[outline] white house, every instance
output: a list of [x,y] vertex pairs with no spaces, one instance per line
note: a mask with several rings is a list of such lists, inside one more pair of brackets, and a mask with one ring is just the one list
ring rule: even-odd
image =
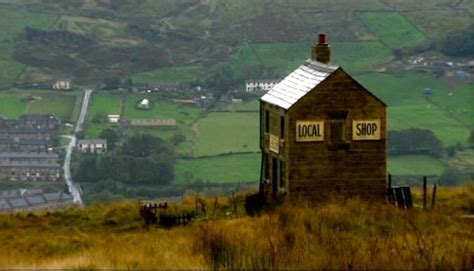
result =
[[84,153],[97,153],[95,154],[105,153],[107,150],[107,141],[104,139],[84,139],[82,140],[78,140],[76,145],[77,149]]
[[69,90],[70,88],[70,81],[64,80],[59,80],[55,82],[52,87],[53,87],[53,90]]
[[246,83],[246,92],[250,92],[259,91],[266,92],[271,90],[274,86],[280,82],[280,80],[248,80],[244,83]]

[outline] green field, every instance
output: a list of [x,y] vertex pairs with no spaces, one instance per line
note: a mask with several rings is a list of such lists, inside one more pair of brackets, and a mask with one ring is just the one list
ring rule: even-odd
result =
[[164,68],[147,72],[135,74],[131,77],[134,83],[141,84],[153,83],[158,82],[190,82],[201,79],[206,75],[206,70],[203,66],[199,65],[183,65],[181,66],[175,66],[168,68]]
[[413,24],[398,12],[361,12],[359,13],[369,29],[386,45],[393,49],[398,48],[415,45],[427,41],[426,35],[422,32]]
[[[155,96],[139,95],[131,95],[127,97],[127,101],[124,114],[125,117],[131,119],[151,119],[155,118],[164,119],[175,119],[179,122],[189,124],[199,115],[202,110],[198,107],[178,104],[171,102],[162,100],[158,100]],[[153,103],[153,107],[149,110],[138,110],[136,106],[139,101],[144,98],[148,98]]]
[[206,118],[202,119],[198,122],[198,131],[197,133],[195,155],[198,156],[210,155],[235,152],[253,152],[258,151],[259,128],[258,113],[211,113]]
[[[23,114],[28,113],[52,114],[59,118],[63,121],[75,121],[80,101],[80,92],[54,93],[48,91],[28,90],[23,91],[8,91],[0,92],[0,114],[10,119],[14,119]],[[28,102],[26,101],[22,101],[21,98],[30,95],[39,98]]]
[[5,92],[0,92],[0,115],[10,119],[14,119],[18,117],[20,115],[24,114],[28,105],[28,102],[21,101],[20,97],[22,95],[16,92],[7,91],[3,91]]
[[258,183],[260,172],[260,154],[236,154],[232,155],[220,156],[212,158],[202,158],[187,160],[178,160],[176,167],[176,183],[186,183],[186,177],[190,175],[194,180],[199,178],[204,181],[217,182],[247,182]]
[[[468,116],[473,113],[472,104],[472,92],[463,87],[459,88],[457,92],[450,97],[447,93],[455,91],[435,78],[424,74],[416,73],[397,76],[388,74],[369,74],[357,76],[357,80],[361,82],[368,89],[388,104],[388,119],[389,129],[397,130],[411,128],[419,128],[430,129],[436,134],[438,138],[444,142],[445,146],[461,143],[465,144],[469,133],[469,128],[457,120],[457,115],[454,108],[463,112],[461,116]],[[436,105],[427,100],[423,93],[423,89],[428,87],[433,89],[433,95],[431,99],[438,101]],[[457,99],[454,104],[450,99]],[[449,108],[453,108],[450,112]]]
[[104,92],[94,92],[91,101],[88,112],[89,118],[93,118],[96,114],[102,115],[106,117],[109,114],[121,114],[121,103],[122,99],[121,95],[112,93]]
[[248,101],[240,103],[240,102],[233,103],[227,104],[218,109],[220,110],[239,111],[259,111],[259,103],[258,98],[255,98],[255,100]]
[[0,35],[0,87],[4,86],[8,86],[13,83],[23,70],[23,65],[15,61],[14,56],[14,51],[20,35],[21,35],[25,27],[32,27],[46,29],[52,26],[58,17],[55,15],[49,15],[38,13],[31,13],[27,11],[6,8],[2,7],[0,10],[0,24],[1,28]]
[[75,94],[46,93],[48,94],[40,94],[41,100],[36,100],[29,103],[28,108],[28,113],[47,113],[52,114],[57,117],[63,121],[75,121],[74,112],[75,107],[77,104],[76,99],[82,99]]
[[405,155],[403,156],[395,156],[389,157],[388,162],[388,167],[390,174],[395,175],[424,175],[422,176],[431,175],[441,175],[447,166],[437,159],[429,156],[417,155]]

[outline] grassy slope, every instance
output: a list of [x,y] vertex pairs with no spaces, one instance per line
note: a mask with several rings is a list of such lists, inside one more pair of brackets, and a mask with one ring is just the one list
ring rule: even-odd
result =
[[389,157],[388,162],[388,166],[390,174],[395,175],[422,175],[426,176],[431,175],[441,175],[444,169],[446,169],[446,165],[437,159],[429,156],[417,155],[405,155],[403,156],[395,156]]
[[165,68],[147,72],[135,74],[131,77],[134,83],[143,84],[165,81],[165,82],[170,81],[189,82],[201,79],[206,75],[206,70],[204,66],[198,65],[184,65],[180,66],[174,66],[169,68]]
[[360,82],[376,95],[388,103],[389,109],[389,129],[397,130],[415,127],[433,130],[434,133],[443,141],[445,145],[454,145],[459,142],[466,143],[469,130],[464,124],[459,122],[448,112],[426,100],[423,93],[423,89],[428,87],[433,89],[434,94],[432,99],[437,101],[443,108],[446,104],[453,108],[454,104],[449,100],[456,95],[456,107],[472,112],[470,104],[472,94],[468,91],[460,91],[451,97],[447,94],[453,90],[436,79],[426,75],[420,74],[406,74],[401,76],[397,76],[386,74],[369,74],[356,77]]
[[[76,107],[79,106],[78,100],[81,100],[79,92],[55,93],[48,91],[29,90],[25,91],[21,91],[12,91],[0,92],[0,114],[8,118],[13,119],[17,118],[20,115],[27,113],[48,113],[56,116],[65,121],[75,121]],[[21,101],[21,96],[31,95],[37,97],[41,97],[41,100],[35,100],[28,102]]]
[[[315,208],[288,205],[253,218],[245,216],[242,211],[243,197],[237,196],[239,216],[212,220],[195,222],[190,225],[166,230],[154,227],[144,227],[138,213],[136,203],[125,202],[50,213],[46,215],[36,214],[0,215],[0,256],[0,268],[75,268],[79,269],[104,268],[241,268],[256,269],[294,268],[305,269],[315,268],[396,269],[471,269],[470,257],[474,254],[474,233],[471,220],[460,219],[460,214],[474,212],[473,186],[453,188],[439,187],[436,212],[424,212],[418,209],[407,211],[380,204],[368,204],[355,200],[324,203]],[[205,199],[209,207],[208,217],[220,217],[231,209],[229,200],[220,198],[216,210],[213,199]],[[179,209],[194,209],[194,198],[188,198]],[[420,193],[417,189],[414,194],[415,204],[421,205]]]
[[56,21],[57,17],[56,15],[49,15],[37,13],[33,13],[16,9],[11,9],[2,7],[0,10],[0,24],[2,27],[0,33],[0,87],[4,86],[8,86],[13,83],[15,79],[19,76],[23,69],[23,65],[15,61],[13,55],[16,44],[25,27],[31,27],[47,29]]
[[424,33],[417,29],[417,27],[408,20],[401,14],[397,12],[361,12],[360,15],[369,29],[377,35],[381,41],[391,48],[399,48],[418,44],[423,42],[427,39]]

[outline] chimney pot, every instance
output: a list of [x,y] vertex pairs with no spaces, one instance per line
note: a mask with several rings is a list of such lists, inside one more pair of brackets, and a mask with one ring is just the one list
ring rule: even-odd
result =
[[318,43],[321,44],[327,44],[326,41],[326,35],[324,33],[320,33],[319,35],[319,39]]

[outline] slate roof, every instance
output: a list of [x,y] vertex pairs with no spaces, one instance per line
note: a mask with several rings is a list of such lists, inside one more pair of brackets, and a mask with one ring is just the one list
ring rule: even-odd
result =
[[0,158],[43,158],[56,159],[59,157],[58,155],[54,153],[42,152],[0,152]]
[[284,109],[288,109],[300,99],[319,84],[336,71],[340,67],[328,65],[309,59],[303,64],[287,76],[271,90],[266,93],[261,99],[263,101],[280,107]]
[[48,140],[44,139],[40,139],[34,138],[30,139],[22,138],[19,140],[19,144],[22,145],[49,145]]
[[0,161],[0,167],[14,167],[18,168],[23,167],[44,168],[61,168],[60,164],[53,162],[46,161],[38,162],[29,161],[25,162],[14,162],[4,161]]
[[77,141],[77,145],[82,144],[82,145],[86,145],[105,144],[107,143],[106,139],[82,139]]
[[[73,204],[73,197],[68,193],[63,191],[57,192],[45,193],[40,189],[33,189],[30,191],[26,189],[16,189],[10,190],[0,191],[0,195],[3,195],[0,198],[0,212],[5,211],[9,212],[11,211],[15,211],[15,209],[24,209],[42,207],[44,204],[44,207],[51,207],[51,204],[59,203],[61,205],[65,203]],[[24,191],[29,192],[24,194]]]

